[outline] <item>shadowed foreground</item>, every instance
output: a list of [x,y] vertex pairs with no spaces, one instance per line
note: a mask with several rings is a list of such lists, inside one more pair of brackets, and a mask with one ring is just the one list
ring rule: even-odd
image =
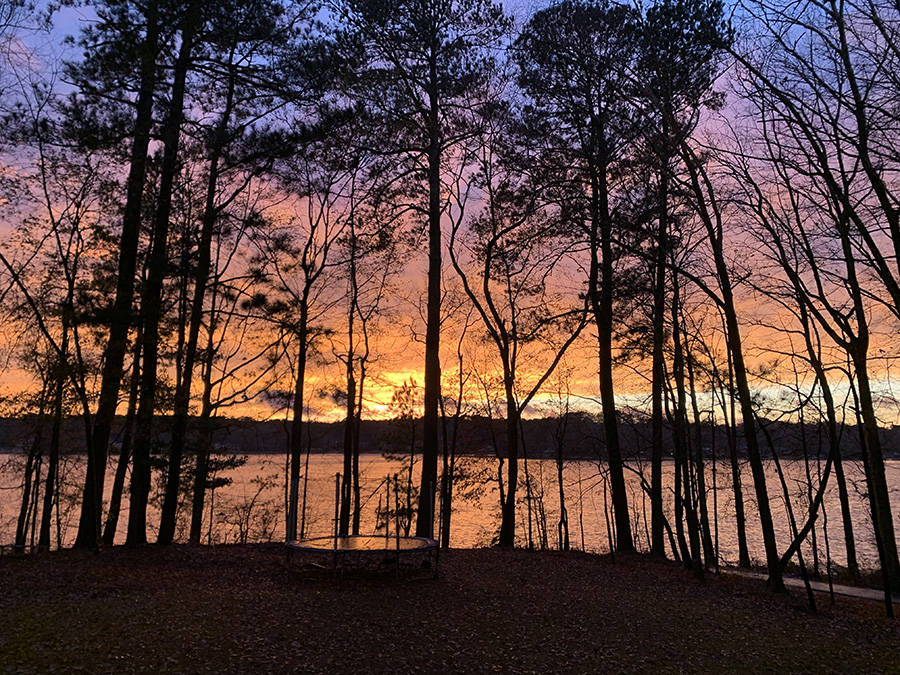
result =
[[757,581],[727,576],[699,584],[677,565],[638,558],[629,559],[498,550],[456,550],[442,555],[439,579],[387,574],[337,581],[325,573],[295,563],[288,568],[281,546],[272,546],[115,549],[98,554],[66,552],[25,559],[0,558],[0,672],[327,672],[342,673],[471,672],[679,672],[900,672],[900,630],[878,603],[840,599],[834,608],[820,595],[821,614],[806,611],[802,596],[776,598]]

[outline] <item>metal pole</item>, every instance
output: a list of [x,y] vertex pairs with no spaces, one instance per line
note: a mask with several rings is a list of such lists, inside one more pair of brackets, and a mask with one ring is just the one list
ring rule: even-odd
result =
[[437,532],[436,541],[441,542],[443,537],[443,524],[445,512],[444,510],[445,506],[446,482],[446,471],[442,473],[441,482],[440,499],[438,513]]
[[400,569],[400,533],[399,510],[399,479],[396,473],[394,477],[395,483],[395,487],[394,491],[395,497],[395,514],[396,518],[395,527],[396,528],[395,535],[397,562],[397,568],[398,574]]
[[390,475],[388,475],[385,481],[386,485],[386,493],[384,509],[385,525],[385,549],[386,551],[389,541],[389,530],[390,518],[389,514],[390,506]]
[[334,553],[334,558],[333,567],[336,573],[337,568],[338,554],[338,543],[339,521],[340,495],[340,489],[341,475],[338,471],[335,478],[335,505],[334,528],[334,543],[333,547]]

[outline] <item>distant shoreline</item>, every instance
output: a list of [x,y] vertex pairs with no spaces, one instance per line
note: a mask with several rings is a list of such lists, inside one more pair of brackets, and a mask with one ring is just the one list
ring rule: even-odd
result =
[[[280,454],[288,449],[288,424],[282,420],[257,421],[245,418],[215,418],[211,441],[218,451],[237,455]],[[364,420],[361,424],[360,455],[407,454],[414,422],[416,438],[421,438],[420,420]],[[496,457],[498,452],[505,458],[505,420],[468,417],[460,420],[456,455],[468,457]],[[594,461],[604,457],[602,423],[588,415],[577,413],[570,417],[562,443],[564,460]],[[803,433],[798,423],[770,422],[767,429],[781,459],[803,459],[804,453],[800,438],[807,438],[807,453],[811,460],[818,455],[824,460],[828,442],[819,442],[820,429],[809,423]],[[553,459],[556,455],[558,421],[552,418],[523,419],[524,454],[530,459]],[[35,418],[0,418],[0,454],[20,454],[32,445],[36,430],[48,421],[42,422]],[[313,422],[304,422],[304,453],[309,446],[311,455],[343,453],[343,422]],[[628,424],[620,424],[620,436],[627,460],[649,460],[649,423],[645,420],[632,421]],[[67,455],[85,454],[84,423],[80,417],[66,419],[62,429],[61,452]],[[729,429],[718,424],[714,438],[708,426],[703,427],[704,458],[729,458]],[[885,460],[900,460],[900,427],[882,428]],[[844,431],[842,449],[847,460],[860,458],[859,435],[849,427]],[[158,443],[162,446],[169,444],[168,417],[158,417],[156,425]],[[112,454],[116,454],[125,418],[119,417],[112,438]],[[736,430],[738,457],[747,457],[739,426]],[[771,450],[764,442],[761,449],[764,457],[771,457]],[[197,430],[200,422],[194,417],[192,427]],[[696,434],[696,427],[691,427],[692,439]]]

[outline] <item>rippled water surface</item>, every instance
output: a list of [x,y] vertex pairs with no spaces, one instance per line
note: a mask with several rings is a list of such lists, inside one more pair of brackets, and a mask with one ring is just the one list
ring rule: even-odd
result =
[[[217,542],[277,540],[284,538],[284,456],[250,455],[245,465],[221,474],[232,479],[231,484],[216,490],[208,504],[203,540]],[[451,545],[455,547],[477,547],[491,544],[499,528],[498,463],[493,459],[463,458],[459,460],[463,476],[454,489]],[[606,552],[611,538],[606,524],[611,520],[605,464],[588,461],[568,461],[563,468],[563,484],[572,547]],[[559,488],[555,463],[549,460],[530,460],[527,467],[531,479],[530,504],[524,485],[524,465],[520,465],[521,486],[518,492],[517,533],[518,543],[559,548]],[[311,455],[305,488],[306,506],[303,523],[305,537],[329,535],[334,528],[335,476],[342,468],[342,456],[334,454]],[[384,533],[384,517],[379,518],[388,495],[386,477],[399,474],[402,480],[399,494],[391,486],[390,503],[404,505],[407,499],[404,478],[409,466],[377,456],[363,456],[360,461],[362,489],[361,533]],[[713,532],[723,564],[737,561],[737,543],[730,464],[706,465],[707,498]],[[860,564],[871,567],[877,563],[877,553],[863,493],[865,485],[860,465],[848,462],[846,468]],[[845,565],[846,553],[835,478],[832,473],[825,499],[825,515],[816,523],[817,545],[823,562],[827,549],[835,563]],[[7,468],[0,476],[0,543],[9,544],[13,539],[21,491],[15,458],[7,456],[0,459]],[[639,548],[647,549],[650,504],[640,486],[642,469],[649,480],[649,466],[631,465],[626,473],[634,534]],[[65,467],[59,538],[65,545],[73,539],[77,523],[77,509],[69,507],[66,496],[78,494],[82,462]],[[749,466],[742,465],[749,551],[755,560],[764,557]],[[768,487],[780,550],[790,542],[783,490],[773,465],[767,466]],[[788,489],[798,521],[802,521],[807,502],[808,486],[803,463],[783,460]],[[887,478],[894,504],[895,528],[900,532],[900,461],[886,462]],[[675,506],[672,496],[673,463],[665,464],[667,514],[670,518]],[[127,513],[127,498],[120,522],[119,540],[123,539]],[[818,466],[810,466],[814,490],[818,482]],[[185,513],[181,522],[181,535],[186,537],[187,517]],[[418,484],[419,464],[413,468],[413,484]],[[153,508],[151,529],[158,516]],[[406,525],[402,516],[399,525],[402,531]],[[397,526],[392,517],[391,530]]]

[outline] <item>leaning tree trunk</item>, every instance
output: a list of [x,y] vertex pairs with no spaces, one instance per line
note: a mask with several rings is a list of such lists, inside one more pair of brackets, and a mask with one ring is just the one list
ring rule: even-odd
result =
[[768,569],[773,589],[778,591],[783,590],[783,580],[780,573],[779,558],[766,482],[766,478],[759,447],[754,416],[752,397],[743,356],[743,349],[729,277],[720,248],[718,246],[717,269],[721,279],[727,334],[726,340],[731,354],[736,387],[741,410],[745,440],[753,477]]
[[726,342],[731,359],[736,390],[741,411],[745,441],[753,478],[770,582],[774,590],[783,591],[784,587],[765,475],[754,418],[754,406],[743,353],[743,346],[733,292],[733,284],[724,253],[721,216],[707,176],[693,151],[686,143],[682,143],[682,157],[690,175],[691,186],[696,197],[700,215],[707,232],[707,240],[711,250],[720,293],[719,304],[724,319]]

